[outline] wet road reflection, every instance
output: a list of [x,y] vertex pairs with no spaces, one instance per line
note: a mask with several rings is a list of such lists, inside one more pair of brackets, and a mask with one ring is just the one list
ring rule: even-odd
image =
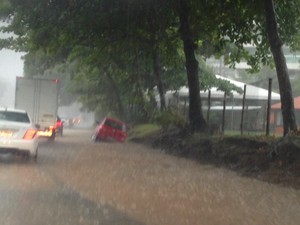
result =
[[[65,184],[63,180],[59,180],[55,174],[51,174],[47,169],[47,165],[55,168],[55,161],[47,157],[40,159],[44,156],[43,151],[44,148],[59,150],[54,148],[55,144],[51,143],[42,143],[40,158],[38,163],[32,162],[25,159],[20,156],[4,155],[0,155],[0,211],[1,225],[74,225],[78,224],[87,225],[112,225],[116,224],[125,225],[141,225],[142,223],[137,222],[130,218],[126,215],[107,205],[95,202],[85,198],[79,193],[73,190]],[[45,163],[48,159],[51,162]]]
[[6,225],[19,225],[23,224],[40,225],[40,224],[47,225],[59,224],[64,225],[82,224],[93,225],[104,224],[102,225],[121,224],[142,224],[133,221],[120,213],[109,207],[94,203],[79,196],[78,194],[66,189],[58,191],[55,190],[51,191],[42,190],[28,191],[1,189],[0,194],[0,208],[1,224]]
[[239,176],[231,171],[209,165],[204,165],[188,160],[171,156],[160,152],[151,150],[144,146],[131,143],[93,143],[90,138],[92,131],[88,130],[66,130],[63,137],[58,137],[55,142],[41,141],[38,162],[27,161],[23,158],[6,155],[0,155],[0,225],[64,225],[75,224],[92,225],[96,224],[111,225],[203,225],[298,225],[300,212],[300,191],[266,183],[253,179]]

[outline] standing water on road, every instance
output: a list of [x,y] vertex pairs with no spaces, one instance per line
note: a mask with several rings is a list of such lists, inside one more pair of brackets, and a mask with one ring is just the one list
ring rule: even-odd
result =
[[44,219],[48,219],[50,224],[136,224],[163,225],[167,224],[178,225],[215,225],[226,224],[251,225],[255,224],[268,225],[298,225],[300,212],[300,191],[270,184],[253,179],[239,176],[233,172],[210,165],[204,165],[185,159],[164,154],[139,144],[106,142],[95,143],[91,141],[92,130],[66,129],[63,137],[58,137],[55,142],[41,142],[38,163],[24,162],[21,158],[1,157],[0,166],[0,192],[1,196],[0,211],[1,218],[6,218],[6,224],[22,224],[23,220],[31,224],[37,224]]

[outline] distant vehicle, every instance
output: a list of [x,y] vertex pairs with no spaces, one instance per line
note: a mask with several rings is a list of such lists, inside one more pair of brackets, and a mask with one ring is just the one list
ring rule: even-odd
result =
[[29,156],[35,161],[37,160],[38,152],[38,137],[37,130],[26,111],[24,110],[8,109],[0,109],[0,152],[3,153],[22,154],[25,156]]
[[63,124],[63,127],[65,127],[69,128],[70,126],[70,119],[69,119],[65,117],[60,117],[61,120]]
[[92,136],[92,140],[96,142],[98,141],[107,140],[114,140],[120,142],[125,142],[126,140],[127,135],[126,132],[126,127],[125,123],[116,119],[107,117],[95,128],[94,134]]
[[15,106],[15,108],[22,109],[27,111],[33,122],[35,124],[39,126],[39,136],[47,137],[51,140],[55,139],[56,132],[55,128],[56,128],[58,105],[59,84],[59,80],[55,79],[36,78],[18,77],[16,79]]
[[73,118],[73,122],[72,120],[73,125],[79,125],[81,123],[81,119],[78,117]]

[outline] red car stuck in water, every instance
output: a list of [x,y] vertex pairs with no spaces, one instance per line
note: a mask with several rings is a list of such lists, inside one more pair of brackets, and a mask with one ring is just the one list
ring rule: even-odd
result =
[[114,140],[120,142],[125,142],[126,140],[127,135],[126,132],[126,127],[125,123],[116,119],[112,118],[106,117],[96,128],[94,133],[92,137],[92,140],[96,142],[98,141],[107,140]]

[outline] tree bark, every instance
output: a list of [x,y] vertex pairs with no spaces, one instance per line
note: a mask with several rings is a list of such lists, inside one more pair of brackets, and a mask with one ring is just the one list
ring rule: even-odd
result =
[[148,110],[146,104],[147,106],[146,100],[144,95],[145,95],[141,79],[141,72],[139,60],[139,55],[137,50],[136,52],[135,60],[136,70],[136,81],[137,85],[135,87],[135,91],[140,102],[141,106],[140,110],[143,115],[143,122],[149,121],[149,116],[150,114]]
[[163,83],[161,78],[162,74],[162,69],[159,58],[159,54],[157,48],[154,48],[153,53],[153,60],[154,72],[157,80],[157,84],[160,100],[160,109],[161,111],[165,111],[166,107],[166,105],[164,91]]
[[189,118],[190,126],[192,131],[202,131],[207,128],[207,124],[204,118],[202,111],[202,105],[201,101],[200,92],[198,72],[198,62],[195,56],[195,52],[194,52],[197,47],[196,43],[193,39],[190,28],[188,17],[188,8],[187,4],[185,0],[178,0],[178,10],[180,22],[180,27],[179,31],[184,45],[184,52],[186,60],[186,66],[188,82],[189,92]]
[[264,0],[264,4],[266,21],[266,29],[268,36],[269,41],[272,54],[274,59],[280,91],[282,112],[283,122],[283,135],[287,134],[291,131],[296,131],[297,127],[294,110],[294,102],[292,92],[291,84],[289,78],[288,69],[286,64],[286,60],[283,53],[282,48],[283,44],[279,36],[273,0]]
[[118,87],[115,81],[111,75],[110,76],[109,72],[105,72],[106,77],[107,77],[111,84],[114,91],[113,92],[115,96],[115,98],[117,101],[118,111],[118,115],[119,113],[120,118],[125,119],[125,115],[123,106],[119,91]]

